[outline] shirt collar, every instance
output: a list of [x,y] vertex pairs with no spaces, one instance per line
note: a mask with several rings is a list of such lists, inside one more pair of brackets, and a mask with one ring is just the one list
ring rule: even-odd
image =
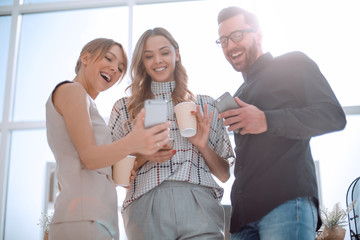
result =
[[244,81],[247,82],[251,80],[253,75],[258,71],[265,67],[273,60],[273,55],[272,57],[271,53],[267,52],[259,57],[253,64],[250,68],[248,72],[244,73],[243,74]]
[[151,84],[151,90],[154,95],[157,95],[167,93],[172,93],[175,87],[175,81],[165,82],[160,82],[152,81]]

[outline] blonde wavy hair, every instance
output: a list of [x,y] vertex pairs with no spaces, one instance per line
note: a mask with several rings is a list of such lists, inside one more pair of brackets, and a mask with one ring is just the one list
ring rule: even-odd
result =
[[[144,32],[139,39],[135,47],[132,60],[130,67],[130,71],[131,83],[126,90],[130,90],[131,95],[128,99],[128,103],[129,121],[133,121],[144,105],[144,101],[147,99],[153,99],[154,96],[151,90],[151,78],[146,72],[143,62],[143,57],[145,44],[148,38],[154,36],[163,36],[168,40],[175,49],[175,51],[179,51],[179,46],[171,34],[166,29],[158,27],[159,28],[150,29]],[[172,93],[172,100],[174,105],[184,101],[194,101],[195,98],[193,93],[188,88],[188,77],[185,69],[182,64],[180,54],[179,55],[179,59],[176,63],[174,75],[175,82],[176,82],[174,90]]]

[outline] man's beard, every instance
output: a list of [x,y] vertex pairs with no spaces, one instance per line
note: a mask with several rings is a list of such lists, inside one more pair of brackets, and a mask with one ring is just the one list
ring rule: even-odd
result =
[[246,73],[257,59],[258,51],[257,44],[255,40],[254,39],[249,49],[246,53],[245,57],[245,61],[243,65],[240,65],[232,64],[233,67],[236,71]]

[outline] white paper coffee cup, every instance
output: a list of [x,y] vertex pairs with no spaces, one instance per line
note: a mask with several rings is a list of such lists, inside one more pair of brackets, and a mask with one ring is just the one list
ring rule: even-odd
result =
[[117,185],[125,187],[130,185],[130,181],[131,171],[134,166],[134,162],[136,158],[137,157],[130,155],[127,156],[116,163],[112,166],[112,175],[114,183]]
[[191,137],[195,135],[196,133],[197,128],[197,124],[195,115],[191,114],[191,111],[196,111],[196,104],[193,102],[182,102],[178,104],[174,107],[174,109],[175,113],[180,132],[183,137]]

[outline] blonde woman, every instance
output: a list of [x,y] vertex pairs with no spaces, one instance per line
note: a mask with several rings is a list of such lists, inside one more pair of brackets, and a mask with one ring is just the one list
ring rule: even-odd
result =
[[[115,103],[110,117],[109,124],[114,141],[128,135],[133,128],[134,120],[140,113],[146,99],[163,99],[168,101],[168,119],[170,123],[170,137],[174,139],[174,146],[172,150],[158,151],[153,154],[143,154],[137,155],[137,174],[126,196],[123,206],[123,216],[126,233],[129,240],[153,239],[207,239],[224,239],[224,211],[220,201],[224,191],[214,180],[212,174],[221,181],[226,182],[230,175],[228,159],[233,157],[232,148],[226,131],[218,117],[211,97],[202,95],[195,96],[187,87],[188,78],[184,67],[181,62],[179,47],[176,41],[168,31],[160,27],[145,31],[136,44],[131,65],[131,78],[132,82],[129,88],[132,96],[122,98]],[[181,137],[174,113],[174,105],[184,101],[193,101],[197,103],[197,110],[193,113],[197,120],[197,132],[195,136],[188,138]]]
[[99,93],[109,88],[125,76],[127,65],[127,57],[122,45],[110,39],[99,38],[87,43],[82,50],[75,69],[76,75],[73,81],[65,81],[57,85],[50,96],[46,104],[46,122],[48,143],[56,159],[56,173],[61,191],[56,200],[54,216],[50,225],[49,234],[49,240],[119,239],[116,189],[112,179],[111,166],[128,154],[136,152],[144,154],[151,154],[159,150],[158,143],[163,144],[168,141],[169,129],[169,124],[165,123],[146,130],[143,123],[144,110],[141,109],[133,129],[127,136],[112,143],[110,132],[105,122],[97,110],[94,101]]

